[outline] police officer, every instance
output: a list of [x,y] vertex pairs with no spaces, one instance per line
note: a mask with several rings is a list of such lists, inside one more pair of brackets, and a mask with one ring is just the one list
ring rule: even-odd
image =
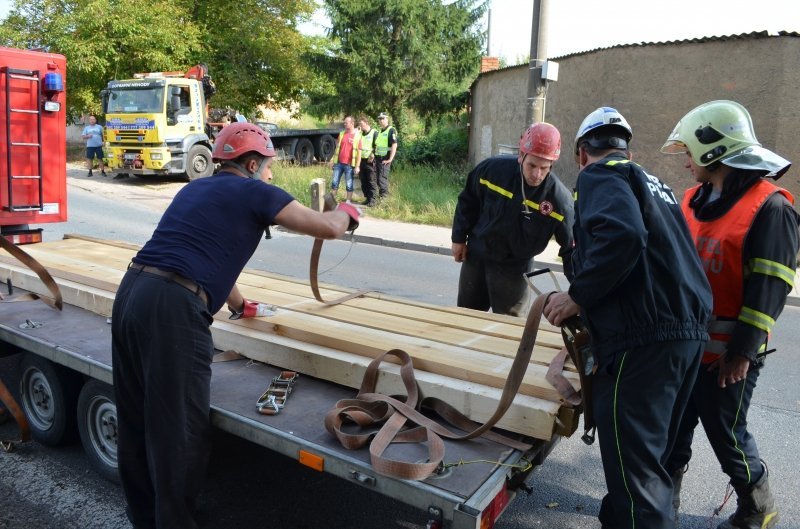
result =
[[573,210],[571,193],[551,171],[552,163],[559,158],[561,142],[558,130],[549,123],[535,123],[524,132],[520,140],[518,157],[503,155],[485,159],[470,172],[464,189],[459,195],[452,228],[452,250],[455,261],[461,263],[457,306],[505,314],[522,315],[527,311],[529,294],[525,273],[531,271],[534,257],[543,251],[554,234],[561,247],[560,254],[564,261],[564,269],[569,277],[572,237]]
[[387,113],[380,113],[378,117],[378,122],[380,129],[375,144],[375,158],[377,177],[377,181],[380,198],[388,197],[390,193],[389,188],[389,177],[391,166],[397,151],[398,145],[397,133],[394,127],[389,124],[389,119]]
[[[712,338],[707,344],[692,397],[682,421],[676,445],[667,464],[678,492],[690,456],[694,429],[700,419],[723,471],[728,475],[738,498],[738,507],[731,517],[718,526],[722,529],[765,529],[777,525],[778,513],[769,485],[767,466],[761,461],[755,440],[747,426],[748,409],[764,359],[769,335],[794,285],[798,237],[798,215],[792,206],[794,200],[791,193],[772,184],[790,168],[790,162],[762,147],[756,138],[750,114],[738,103],[724,100],[705,103],[687,113],[678,123],[662,148],[663,153],[686,153],[686,167],[699,184],[685,192],[682,207],[712,288],[714,299],[713,316],[709,329]],[[674,505],[676,518],[680,498],[676,492]]]
[[585,117],[575,138],[575,150],[580,171],[577,181],[575,211],[575,251],[572,258],[574,275],[568,292],[551,294],[543,313],[555,326],[579,312],[589,330],[597,368],[593,383],[592,399],[608,493],[603,497],[599,518],[604,529],[671,529],[676,527],[671,513],[672,481],[664,466],[680,417],[687,404],[702,353],[711,306],[711,292],[678,203],[671,190],[658,179],[630,160],[631,129],[626,119],[612,107],[601,107]]
[[361,132],[361,147],[360,176],[361,188],[365,198],[364,204],[369,207],[376,206],[376,196],[378,192],[376,178],[376,163],[374,150],[377,141],[378,131],[372,128],[367,117],[363,114],[359,119],[359,125]]

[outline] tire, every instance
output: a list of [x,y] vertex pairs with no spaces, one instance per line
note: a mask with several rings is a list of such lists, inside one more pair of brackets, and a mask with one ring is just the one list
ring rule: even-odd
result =
[[295,146],[294,158],[297,163],[303,166],[307,166],[313,164],[314,154],[314,148],[311,141],[306,138],[299,138]]
[[210,149],[206,145],[198,144],[191,147],[188,153],[186,163],[186,174],[189,181],[210,176],[213,172],[214,166]]
[[80,393],[77,405],[77,421],[81,442],[91,467],[104,478],[115,483],[120,483],[117,459],[117,447],[118,435],[116,409],[112,387],[96,380],[90,380],[85,384]]
[[76,428],[75,411],[81,380],[80,376],[74,372],[31,353],[27,353],[22,359],[20,385],[20,403],[29,422],[33,439],[46,446],[56,446],[75,439]]
[[315,152],[316,159],[321,162],[326,162],[330,160],[336,148],[336,140],[330,135],[326,134],[315,138],[313,143]]

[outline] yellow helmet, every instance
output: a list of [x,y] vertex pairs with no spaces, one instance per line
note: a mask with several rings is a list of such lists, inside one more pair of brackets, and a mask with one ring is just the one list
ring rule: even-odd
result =
[[786,172],[791,164],[780,156],[762,147],[755,135],[751,117],[747,109],[737,102],[725,100],[718,100],[705,103],[688,112],[677,124],[661,149],[661,153],[672,154],[689,153],[693,161],[700,166],[707,166],[718,161],[728,166],[746,169],[767,171],[776,179]]

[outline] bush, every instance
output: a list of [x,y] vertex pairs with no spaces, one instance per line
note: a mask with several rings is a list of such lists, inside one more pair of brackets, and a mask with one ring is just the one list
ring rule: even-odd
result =
[[404,143],[401,147],[403,152],[398,156],[402,162],[414,165],[462,165],[468,158],[468,133],[466,128],[441,128],[429,135],[416,138]]

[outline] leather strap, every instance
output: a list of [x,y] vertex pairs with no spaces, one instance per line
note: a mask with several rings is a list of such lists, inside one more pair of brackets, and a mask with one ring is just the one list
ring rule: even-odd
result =
[[22,410],[7,388],[4,383],[0,379],[0,400],[17,423],[20,435],[18,439],[8,440],[4,439],[0,439],[0,448],[7,452],[11,451],[16,443],[28,442],[31,438],[31,433],[29,424]]
[[58,286],[47,270],[37,261],[31,256],[9,241],[4,236],[0,235],[0,246],[19,261],[36,273],[53,296],[52,298],[45,296],[32,293],[1,301],[5,302],[26,301],[36,299],[40,299],[48,305],[59,310],[63,309],[63,300]]
[[[356,449],[370,443],[371,462],[376,472],[403,479],[425,479],[439,466],[444,457],[443,437],[455,440],[468,440],[480,436],[522,451],[529,449],[530,444],[490,431],[508,409],[518,391],[528,367],[548,294],[538,296],[530,309],[518,349],[496,409],[488,421],[482,424],[473,421],[442,400],[429,397],[418,403],[419,396],[410,356],[402,350],[394,349],[382,354],[372,361],[366,371],[358,395],[353,399],[342,399],[325,416],[325,427],[345,448]],[[406,397],[391,397],[374,392],[379,373],[379,367],[386,356],[394,356],[401,360],[401,376],[406,392]],[[429,455],[426,463],[411,463],[388,458],[383,455],[390,444],[396,442],[427,442]],[[465,433],[455,433],[422,413],[422,409],[434,412],[447,422]],[[354,423],[362,428],[373,427],[371,431],[344,432],[342,427],[345,422]],[[415,427],[404,429],[407,422],[414,423]]]

